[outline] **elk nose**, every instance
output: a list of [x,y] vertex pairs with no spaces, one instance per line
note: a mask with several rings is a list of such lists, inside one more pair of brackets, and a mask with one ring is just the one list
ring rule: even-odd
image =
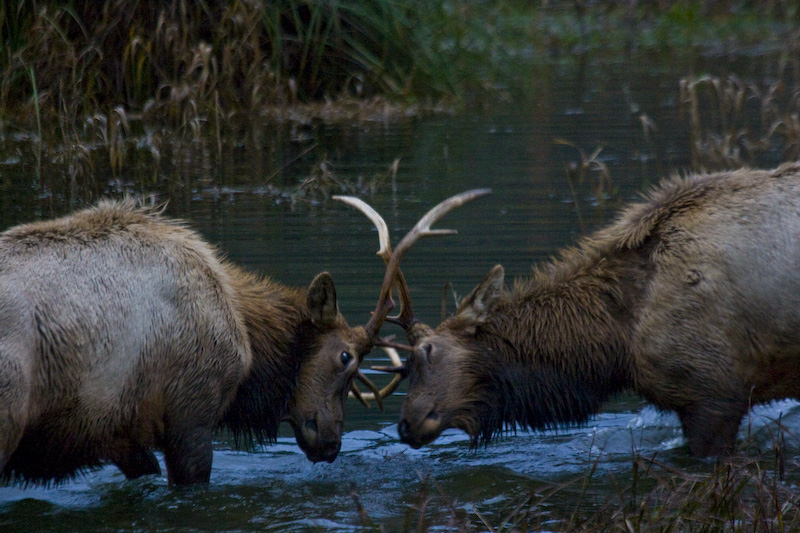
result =
[[406,419],[402,419],[398,424],[398,433],[400,438],[402,442],[407,443],[410,437],[410,424]]
[[424,443],[420,441],[419,436],[413,431],[410,423],[406,419],[402,419],[398,424],[398,433],[401,441],[415,449],[419,449]]
[[318,435],[318,425],[316,420],[312,418],[312,419],[307,420],[304,426],[305,431],[310,435]]
[[305,441],[307,445],[306,455],[311,461],[315,463],[324,461],[330,463],[336,459],[341,447],[341,440],[338,436],[328,431],[320,431],[317,421],[314,418],[305,422]]

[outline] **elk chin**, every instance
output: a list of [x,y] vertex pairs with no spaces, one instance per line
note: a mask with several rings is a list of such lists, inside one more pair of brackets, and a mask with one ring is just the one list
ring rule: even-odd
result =
[[297,444],[309,460],[315,463],[322,462],[332,463],[337,457],[341,447],[341,437],[343,430],[343,423],[335,420],[331,417],[317,413],[313,416],[305,417],[292,417],[288,420],[294,431]]

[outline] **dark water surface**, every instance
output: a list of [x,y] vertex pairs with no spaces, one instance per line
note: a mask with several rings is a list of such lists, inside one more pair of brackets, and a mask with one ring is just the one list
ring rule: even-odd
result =
[[[429,207],[450,195],[475,187],[491,187],[494,193],[449,215],[438,227],[456,228],[460,235],[420,241],[403,262],[418,316],[430,323],[439,323],[444,293],[451,312],[455,295],[464,296],[496,263],[504,264],[508,278],[526,275],[533,263],[547,260],[556,250],[611,219],[621,202],[633,199],[666,172],[688,168],[688,134],[677,104],[680,68],[646,72],[629,63],[607,72],[565,74],[556,69],[540,82],[536,96],[499,111],[346,126],[260,126],[245,141],[225,143],[225,155],[217,157],[213,148],[191,145],[175,151],[151,186],[134,186],[169,201],[168,214],[184,218],[236,262],[288,284],[305,285],[321,270],[330,270],[337,284],[340,306],[351,324],[364,323],[375,304],[384,266],[377,257],[377,235],[363,216],[346,206],[316,195],[311,202],[289,194],[275,196],[273,186],[287,190],[324,161],[337,180],[376,184],[374,194],[360,194],[386,217],[395,243]],[[155,477],[128,482],[111,466],[56,487],[0,487],[0,530],[5,531],[245,531],[355,531],[365,526],[388,530],[449,530],[453,516],[479,530],[488,530],[478,513],[495,529],[519,505],[564,483],[562,489],[532,510],[546,521],[551,512],[574,509],[585,473],[598,466],[585,500],[601,503],[615,490],[609,480],[630,478],[634,453],[702,471],[713,463],[689,460],[675,415],[659,413],[634,396],[625,395],[609,403],[586,427],[509,435],[484,448],[470,451],[465,434],[450,429],[432,446],[414,451],[397,441],[396,424],[403,387],[382,412],[352,404],[348,409],[342,452],[333,464],[311,465],[296,446],[287,426],[278,444],[249,453],[234,450],[225,434],[218,438],[210,486],[185,489],[168,489],[165,478]],[[2,227],[67,211],[82,204],[82,194],[50,177],[33,180],[29,160],[5,155],[0,167]],[[780,416],[787,429],[800,435],[800,411],[792,401],[759,408],[741,432],[764,450],[770,450],[773,427],[767,420]],[[566,169],[602,146],[599,158],[608,168],[611,182],[601,187],[597,173],[589,172],[582,182],[568,180]],[[141,177],[151,172],[130,160],[128,170],[92,183],[100,194],[117,194],[128,186],[126,171]],[[659,126],[654,138],[645,138],[640,119],[643,111]],[[390,177],[388,168],[399,158],[398,174]],[[799,446],[787,441],[792,458]]]

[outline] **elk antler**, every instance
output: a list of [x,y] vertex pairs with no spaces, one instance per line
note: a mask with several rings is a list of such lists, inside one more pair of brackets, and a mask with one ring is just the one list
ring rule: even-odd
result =
[[373,392],[367,393],[361,393],[354,383],[349,396],[358,399],[365,407],[369,408],[369,400],[375,400],[382,412],[383,409],[382,400],[393,393],[397,389],[404,376],[396,369],[404,369],[404,365],[398,354],[396,349],[388,346],[381,346],[394,366],[390,367],[376,366],[372,366],[371,369],[387,372],[399,372],[389,384],[382,389],[378,390],[374,383],[370,380],[359,370],[357,377]]
[[[383,218],[370,206],[358,198],[347,196],[336,196],[332,197],[356,208],[366,215],[373,223],[378,231],[380,248],[377,254],[388,264],[392,254],[390,238],[388,228]],[[384,389],[380,390],[359,370],[357,376],[373,393],[361,393],[355,383],[349,396],[358,399],[365,407],[369,407],[368,400],[375,400],[383,411],[382,399],[394,392],[404,377],[399,372]],[[403,363],[394,347],[382,346],[396,368],[403,368]],[[363,355],[372,348],[372,346],[365,346],[360,351]],[[367,338],[374,344],[374,333],[368,333]],[[406,284],[404,280],[397,279],[398,283]],[[401,303],[405,310],[405,301],[401,299]],[[401,349],[410,347],[400,346]],[[383,339],[378,343],[383,344]],[[398,278],[402,276],[400,272]]]
[[[381,257],[388,266],[392,256],[392,251],[388,227],[381,215],[366,203],[358,198],[349,196],[333,196],[333,198],[353,206],[364,214],[372,221],[379,233],[380,250],[376,254]],[[401,303],[401,312],[397,316],[391,317],[384,314],[382,319],[377,320],[377,328],[372,332],[370,327],[365,328],[370,333],[369,338],[374,338],[384,319],[402,326],[408,324],[409,328],[414,320],[408,293],[408,288],[402,273],[398,267],[395,279]],[[391,300],[391,291],[388,296],[386,314],[395,305]],[[455,230],[441,230],[450,233],[455,233]],[[407,346],[400,346],[399,349],[407,349]],[[372,318],[378,313],[377,309]]]
[[[474,199],[490,193],[491,189],[474,189],[449,198],[428,211],[404,237],[392,252],[388,228],[383,218],[370,206],[358,198],[347,196],[334,196],[333,198],[344,202],[358,209],[372,221],[379,233],[380,248],[377,254],[383,259],[387,266],[377,306],[364,328],[368,345],[360,347],[359,353],[363,356],[375,345],[394,347],[410,350],[410,346],[396,344],[387,339],[379,339],[379,331],[384,321],[388,320],[401,326],[408,334],[418,321],[413,314],[408,287],[399,265],[403,256],[414,243],[422,237],[454,234],[458,231],[445,229],[432,229],[431,226],[450,211]],[[393,361],[394,367],[381,367],[376,369],[397,373],[392,382],[374,397],[377,402],[394,391],[406,374],[404,363]],[[388,317],[388,313],[395,306],[390,293],[396,284],[402,308],[397,316]],[[372,389],[374,386],[364,375],[359,373],[359,378]],[[365,404],[365,395],[361,395],[356,389],[353,394]]]

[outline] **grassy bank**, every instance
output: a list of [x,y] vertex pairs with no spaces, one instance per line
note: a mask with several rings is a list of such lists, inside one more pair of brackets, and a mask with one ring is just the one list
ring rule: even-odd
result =
[[[665,66],[686,65],[686,78],[675,96],[691,139],[694,170],[758,164],[763,153],[791,158],[800,153],[800,127],[796,118],[800,108],[800,7],[792,0],[713,0],[520,0],[364,1],[248,0],[110,0],[100,3],[85,0],[0,2],[0,162],[26,168],[43,197],[56,188],[88,199],[117,190],[94,177],[114,175],[124,189],[129,180],[146,191],[187,154],[200,152],[217,166],[240,146],[262,143],[264,135],[276,137],[275,121],[288,128],[331,123],[361,123],[399,121],[422,114],[530,102],[553,89],[545,85],[563,73],[597,72],[614,63]],[[304,161],[313,155],[322,169],[329,154],[320,149],[290,157]],[[639,111],[646,138],[663,126]],[[745,58],[740,78],[730,77],[731,58]],[[726,58],[718,72],[705,72],[709,58]],[[399,155],[388,154],[387,167]],[[168,179],[170,189],[181,185]]]
[[[357,2],[278,0],[273,2],[220,0],[154,2],[150,0],[66,1],[21,0],[0,5],[0,29],[4,43],[0,59],[0,114],[5,126],[69,137],[88,116],[122,114],[130,121],[141,117],[176,128],[207,127],[239,115],[257,113],[274,118],[290,118],[289,108],[316,103],[318,114],[327,110],[319,102],[348,101],[370,102],[374,109],[376,99],[394,105],[435,104],[495,97],[514,85],[520,62],[568,61],[585,53],[616,55],[620,53],[691,54],[700,49],[779,45],[800,18],[796,4],[785,0],[758,1],[569,1],[513,2],[454,0],[441,2],[373,0]],[[343,117],[357,116],[359,106],[344,107]],[[46,124],[46,132],[38,131],[37,124]]]

